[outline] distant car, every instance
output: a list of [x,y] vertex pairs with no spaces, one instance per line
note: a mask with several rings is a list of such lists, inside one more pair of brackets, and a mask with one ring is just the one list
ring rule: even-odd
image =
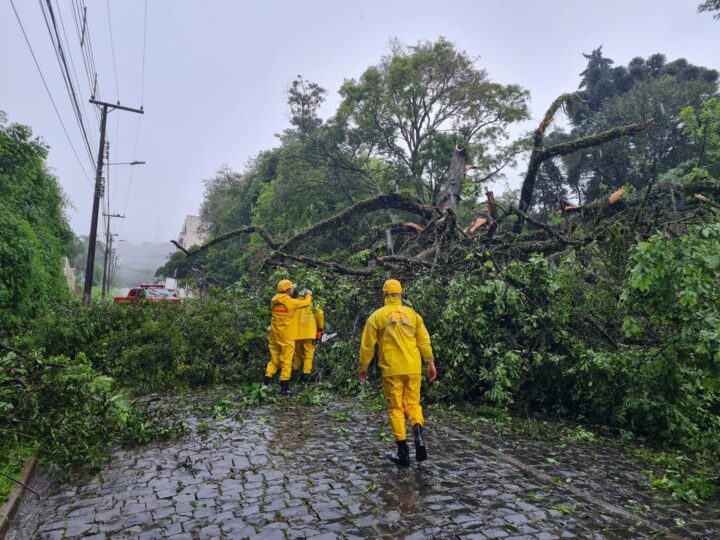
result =
[[167,289],[155,288],[148,288],[143,290],[144,296],[147,300],[156,301],[169,301],[175,303],[179,303],[180,299],[174,292]]
[[143,301],[180,303],[181,300],[174,291],[165,289],[163,285],[148,285],[144,284],[139,287],[135,287],[130,289],[126,297],[114,297],[114,303],[120,304],[123,303],[135,303]]

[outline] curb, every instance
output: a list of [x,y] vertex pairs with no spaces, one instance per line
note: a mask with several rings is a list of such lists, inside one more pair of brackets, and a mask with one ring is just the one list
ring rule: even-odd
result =
[[[11,491],[8,499],[0,508],[0,539],[4,538],[9,526],[19,507],[26,490],[24,485],[16,484]],[[37,458],[33,455],[26,459],[20,474],[20,482],[27,485],[35,469]]]

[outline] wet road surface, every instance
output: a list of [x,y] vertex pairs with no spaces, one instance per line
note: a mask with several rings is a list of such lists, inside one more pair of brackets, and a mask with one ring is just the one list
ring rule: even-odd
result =
[[[459,419],[427,411],[429,460],[402,470],[386,460],[385,454],[393,448],[384,412],[357,400],[333,399],[332,404],[306,405],[295,396],[243,412],[243,417],[217,420],[190,418],[191,435],[179,440],[113,450],[110,461],[99,474],[59,487],[50,482],[47,474],[39,474],[32,482],[45,496],[39,501],[28,495],[7,539],[116,538],[253,538],[274,539],[297,538],[448,538],[481,539],[492,538],[549,540],[555,538],[720,538],[720,511],[715,507],[690,507],[649,489],[641,471],[642,463],[634,463],[621,449],[601,444],[572,447],[479,431]],[[640,500],[650,503],[642,514],[631,511]]]

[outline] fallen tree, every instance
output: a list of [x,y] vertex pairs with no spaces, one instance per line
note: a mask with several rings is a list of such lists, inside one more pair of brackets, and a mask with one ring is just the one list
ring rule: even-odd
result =
[[[446,185],[441,189],[437,204],[424,204],[411,195],[399,193],[384,194],[357,203],[286,238],[277,239],[260,226],[246,226],[215,237],[195,249],[186,250],[173,241],[189,258],[205,252],[213,246],[238,236],[257,235],[270,249],[264,265],[277,266],[288,262],[297,263],[359,278],[371,276],[379,270],[386,270],[406,278],[443,268],[452,271],[469,271],[480,262],[490,260],[497,263],[539,252],[546,255],[577,249],[608,238],[607,223],[651,221],[653,226],[644,228],[646,236],[662,221],[657,217],[660,210],[678,211],[678,197],[682,198],[681,211],[694,207],[685,221],[699,220],[698,214],[716,209],[715,202],[692,187],[675,185],[668,189],[656,190],[658,195],[668,194],[672,203],[658,203],[658,198],[652,199],[653,182],[630,197],[623,188],[582,206],[563,201],[561,213],[565,218],[561,224],[550,225],[530,212],[539,167],[547,160],[604,144],[622,137],[631,137],[650,128],[654,120],[613,128],[594,135],[545,147],[544,140],[548,128],[561,108],[584,105],[578,94],[563,94],[553,102],[534,133],[533,144],[518,203],[504,205],[496,201],[492,192],[487,192],[487,212],[476,218],[470,226],[462,227],[458,224],[457,215],[467,171],[471,168],[467,149],[456,145],[449,165]],[[394,222],[356,235],[362,245],[369,249],[367,266],[354,266],[331,256],[310,256],[299,251],[307,242],[332,233],[342,227],[352,226],[365,216],[378,211],[393,211],[416,215],[418,222]],[[395,246],[394,238],[400,235],[404,240],[401,245]],[[649,214],[648,205],[654,209]]]

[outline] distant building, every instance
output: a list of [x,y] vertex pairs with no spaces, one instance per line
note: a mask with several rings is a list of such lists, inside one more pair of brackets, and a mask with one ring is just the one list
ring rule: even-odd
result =
[[188,249],[192,247],[201,245],[205,239],[205,233],[201,231],[201,221],[200,216],[188,215],[185,219],[181,232],[178,238],[178,242],[183,248]]

